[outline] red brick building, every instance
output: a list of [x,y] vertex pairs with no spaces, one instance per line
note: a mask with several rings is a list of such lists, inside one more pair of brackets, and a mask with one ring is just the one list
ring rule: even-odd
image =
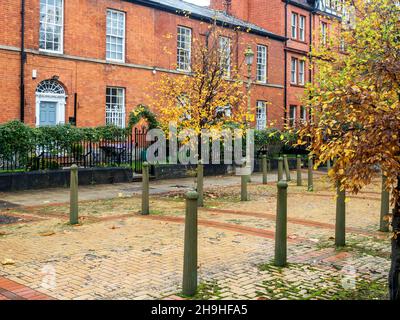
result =
[[238,1],[232,0],[211,0],[211,7],[221,10],[226,10],[229,14],[258,25],[286,38],[283,56],[285,61],[284,82],[284,109],[281,119],[291,124],[299,120],[307,120],[310,115],[302,104],[306,82],[313,82],[313,71],[309,68],[312,62],[310,53],[312,46],[317,46],[324,42],[325,46],[329,38],[335,33],[339,34],[342,26],[342,22],[349,23],[349,15],[341,0],[242,0]]
[[[260,128],[272,121],[281,125],[285,119],[303,116],[300,99],[306,82],[313,76],[307,69],[310,44],[316,39],[311,36],[317,25],[328,17],[339,17],[319,7],[321,1],[243,0],[211,0],[210,8],[201,7],[177,0],[1,0],[0,5],[0,103],[3,107],[0,117],[0,124],[16,118],[32,125],[52,125],[58,123],[74,122],[79,126],[93,126],[111,123],[123,126],[126,122],[126,114],[140,104],[148,104],[146,93],[150,83],[166,73],[175,76],[187,71],[193,38],[203,38],[209,24],[215,20],[226,35],[238,44],[231,51],[233,64],[239,65],[247,46],[251,45],[255,55],[252,78],[251,105],[258,119],[256,125]],[[297,14],[296,37],[292,36],[291,18]],[[296,70],[290,69],[296,58]],[[246,69],[242,76],[246,78]]]

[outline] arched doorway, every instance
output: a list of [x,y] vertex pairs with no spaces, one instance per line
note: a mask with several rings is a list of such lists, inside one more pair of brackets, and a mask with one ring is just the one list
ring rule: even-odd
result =
[[51,79],[49,80],[45,80],[39,83],[36,90],[36,126],[52,126],[65,123],[65,113],[66,95],[64,87],[56,80]]

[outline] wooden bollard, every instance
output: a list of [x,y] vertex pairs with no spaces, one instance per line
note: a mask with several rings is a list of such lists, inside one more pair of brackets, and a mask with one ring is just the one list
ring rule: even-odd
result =
[[308,191],[312,191],[314,190],[313,185],[313,158],[310,154],[308,157]]
[[278,182],[282,180],[283,180],[283,159],[284,158],[280,157],[278,159]]
[[386,184],[387,177],[384,175],[382,175],[382,183],[381,200],[380,221],[380,226],[379,231],[384,232],[389,232],[389,222],[387,218],[388,218],[389,212],[389,203],[390,197],[389,193],[386,188],[385,184]]
[[74,225],[79,223],[78,212],[78,167],[75,163],[71,166],[70,173],[70,225]]
[[267,184],[268,182],[268,177],[267,179],[268,173],[267,161],[267,157],[268,156],[264,155],[262,157],[262,168],[263,180],[263,184]]
[[199,207],[203,207],[204,205],[204,165],[202,161],[200,159],[197,166],[197,185],[198,201],[198,205]]
[[198,193],[195,191],[189,191],[186,195],[186,206],[185,227],[184,250],[183,282],[182,289],[182,293],[187,296],[191,296],[195,295],[197,288],[197,270],[198,248]]
[[302,186],[302,174],[301,170],[302,164],[302,160],[300,155],[297,155],[296,160],[297,177],[297,186]]
[[142,168],[142,209],[141,214],[144,215],[148,215],[150,214],[149,205],[149,164],[146,162],[144,162]]
[[279,181],[277,185],[278,192],[277,201],[276,231],[275,236],[275,258],[274,260],[275,266],[284,267],[287,263],[287,190],[288,186],[287,182],[283,181]]
[[249,175],[244,175],[244,171],[246,167],[246,160],[244,159],[243,158],[242,163],[241,188],[241,201],[249,201],[248,190],[247,185],[249,181]]
[[283,158],[284,162],[284,166],[286,178],[286,181],[291,181],[290,171],[287,155],[284,155]]
[[345,246],[346,242],[346,233],[345,229],[346,221],[346,207],[345,200],[346,194],[344,188],[342,191],[340,183],[337,184],[336,208],[336,214],[335,237],[335,243],[336,247],[340,247]]

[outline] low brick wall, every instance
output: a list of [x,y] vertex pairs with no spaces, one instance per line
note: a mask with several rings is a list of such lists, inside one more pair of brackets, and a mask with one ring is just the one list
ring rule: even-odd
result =
[[[24,190],[35,189],[39,189],[59,187],[69,187],[70,174],[70,170],[66,169],[67,170],[58,170],[38,171],[14,173],[0,174],[0,191],[4,192]],[[131,182],[133,178],[133,174],[131,169],[123,168],[83,168],[79,170],[79,185],[103,184],[107,184],[127,182]]]

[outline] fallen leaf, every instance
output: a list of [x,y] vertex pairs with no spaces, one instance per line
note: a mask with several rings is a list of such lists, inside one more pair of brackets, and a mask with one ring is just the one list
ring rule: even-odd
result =
[[40,236],[51,236],[55,234],[55,232],[49,231],[50,232],[46,232],[40,233]]
[[6,259],[2,261],[2,265],[11,265],[15,264],[15,261],[11,259]]

